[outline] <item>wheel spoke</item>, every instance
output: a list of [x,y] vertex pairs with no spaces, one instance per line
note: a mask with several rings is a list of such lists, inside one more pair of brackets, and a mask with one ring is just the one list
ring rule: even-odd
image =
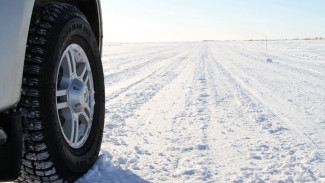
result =
[[73,143],[75,131],[75,120],[73,119],[71,120],[70,129],[69,138],[69,142]]
[[95,91],[93,90],[91,90],[91,94],[89,95],[91,95],[90,99],[91,97],[89,104],[91,107],[92,109],[94,107],[95,103],[95,95],[94,97]]
[[82,78],[85,84],[86,83],[87,83],[89,79],[89,72],[85,72],[84,76]]
[[89,114],[91,114],[91,111],[89,105],[86,105],[84,111]]
[[74,130],[73,141],[71,142],[76,143],[77,143],[79,138],[79,120],[74,120]]
[[68,94],[68,90],[66,89],[62,90],[58,90],[56,91],[56,95],[57,97],[66,96]]
[[70,53],[71,57],[71,63],[73,64],[71,64],[73,68],[73,72],[76,72],[76,63],[75,56],[73,55],[75,55],[73,50],[71,46],[68,52]]
[[89,125],[90,120],[88,114],[84,111],[82,111],[81,114],[84,118],[84,119],[83,123],[87,125],[88,123]]
[[76,65],[73,52],[71,48],[67,51],[66,52],[65,57],[66,57],[68,64],[67,64],[69,69],[70,77],[76,70]]
[[67,62],[67,66],[69,71],[69,75],[71,76],[73,72],[73,68],[71,64],[71,60],[68,52],[67,51],[65,55]]
[[61,103],[57,103],[57,109],[60,110],[58,109],[63,109],[68,107],[68,102],[59,102]]
[[80,64],[78,66],[78,73],[81,73],[77,75],[81,78],[83,78],[84,77],[87,71],[87,65],[84,63]]
[[91,97],[94,98],[95,91],[93,90],[91,90]]

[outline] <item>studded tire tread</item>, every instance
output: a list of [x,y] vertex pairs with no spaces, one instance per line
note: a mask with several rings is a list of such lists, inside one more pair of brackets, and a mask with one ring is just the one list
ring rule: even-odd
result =
[[51,36],[55,34],[54,30],[56,19],[68,13],[74,12],[87,21],[82,12],[75,7],[64,3],[45,3],[36,6],[33,11],[28,38],[25,57],[25,62],[23,75],[21,100],[19,105],[23,116],[23,151],[21,173],[20,177],[15,182],[72,182],[76,177],[68,178],[62,177],[55,167],[55,164],[49,150],[45,133],[44,122],[42,122],[44,114],[41,109],[42,107],[42,99],[46,94],[41,92],[45,81],[43,71],[46,61],[48,41]]

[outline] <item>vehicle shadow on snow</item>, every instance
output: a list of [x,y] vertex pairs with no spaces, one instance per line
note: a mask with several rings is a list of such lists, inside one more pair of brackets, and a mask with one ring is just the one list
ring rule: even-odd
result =
[[104,183],[149,183],[149,181],[147,181],[141,178],[140,177],[129,170],[124,170],[120,167],[118,166],[114,166],[111,162],[111,158],[112,158],[111,154],[106,151],[104,151],[99,157],[97,161],[91,169],[82,177],[78,179],[75,183],[87,183],[91,182]]

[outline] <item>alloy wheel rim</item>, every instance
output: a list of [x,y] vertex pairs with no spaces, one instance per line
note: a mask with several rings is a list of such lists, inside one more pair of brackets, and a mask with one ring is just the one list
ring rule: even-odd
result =
[[70,44],[63,53],[60,60],[58,72],[56,79],[56,107],[59,124],[62,134],[69,145],[74,148],[80,148],[87,140],[92,126],[95,102],[94,97],[95,92],[94,89],[93,79],[91,69],[87,55],[81,47],[77,44]]

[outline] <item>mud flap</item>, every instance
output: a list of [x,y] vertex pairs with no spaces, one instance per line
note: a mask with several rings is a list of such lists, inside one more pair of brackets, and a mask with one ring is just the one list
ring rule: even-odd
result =
[[11,113],[10,115],[0,115],[0,127],[7,133],[8,137],[8,138],[7,142],[1,145],[0,146],[0,181],[12,181],[19,177],[22,158],[22,118],[19,114],[15,114]]

